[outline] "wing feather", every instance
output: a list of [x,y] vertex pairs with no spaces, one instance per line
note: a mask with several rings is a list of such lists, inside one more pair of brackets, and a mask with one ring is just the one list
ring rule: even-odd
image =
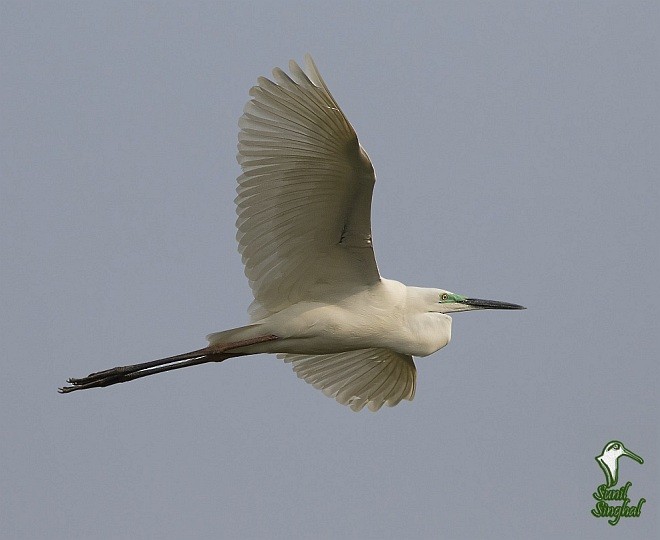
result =
[[342,404],[349,406],[357,412],[366,406],[372,411],[376,411],[384,405],[394,406],[404,399],[412,400],[415,392],[416,370],[412,357],[384,349],[364,349],[333,354],[319,355],[282,354],[278,355],[292,365],[295,373],[301,378],[318,389],[322,390],[324,394],[335,399]]
[[302,300],[318,300],[319,282],[327,295],[327,285],[335,283],[344,288],[373,284],[380,279],[372,249],[370,216],[371,198],[375,177],[370,161],[358,142],[355,132],[328,90],[311,58],[306,56],[306,73],[293,60],[289,66],[291,77],[278,68],[273,70],[274,82],[262,76],[250,91],[250,99],[239,122],[238,160],[244,172],[238,179],[237,198],[237,238],[246,273],[255,298],[250,310],[251,317],[256,320]]

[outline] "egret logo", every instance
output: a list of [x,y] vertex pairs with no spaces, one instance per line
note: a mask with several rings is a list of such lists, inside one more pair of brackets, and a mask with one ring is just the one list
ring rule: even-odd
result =
[[620,488],[614,488],[618,481],[618,461],[620,457],[627,456],[640,464],[644,462],[642,458],[624,447],[620,441],[610,441],[605,446],[600,456],[596,456],[595,459],[605,475],[605,483],[598,486],[596,492],[592,494],[597,503],[591,511],[593,516],[608,518],[608,523],[614,527],[622,517],[640,517],[643,503],[647,502],[645,498],[640,498],[636,505],[631,506],[631,500],[628,496],[628,492],[632,485],[630,481]]

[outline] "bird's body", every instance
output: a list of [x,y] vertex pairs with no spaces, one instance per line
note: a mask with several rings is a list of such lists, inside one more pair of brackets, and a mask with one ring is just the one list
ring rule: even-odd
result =
[[449,342],[451,335],[451,317],[440,312],[438,300],[444,291],[406,286],[397,281],[382,278],[373,285],[352,291],[348,294],[328,294],[324,300],[304,301],[293,304],[251,325],[208,335],[210,346],[249,339],[262,335],[278,335],[278,341],[260,343],[235,350],[239,352],[260,353],[327,354],[369,348],[382,348],[406,355],[423,357],[437,351]]
[[447,345],[451,337],[451,318],[446,313],[476,309],[522,309],[516,304],[467,298],[441,289],[412,287],[381,277],[374,256],[370,222],[372,193],[376,178],[369,156],[360,145],[353,129],[329,91],[309,55],[306,73],[294,62],[290,63],[291,78],[277,67],[273,72],[275,82],[259,77],[239,123],[238,160],[243,170],[237,189],[237,240],[254,298],[249,310],[253,324],[208,335],[209,347],[156,361],[110,369],[79,379],[68,380],[73,385],[60,389],[65,392],[114,384],[173,369],[250,354],[275,353],[291,364],[300,377],[357,411],[367,405],[372,410],[414,397],[416,374],[413,356],[426,356]]

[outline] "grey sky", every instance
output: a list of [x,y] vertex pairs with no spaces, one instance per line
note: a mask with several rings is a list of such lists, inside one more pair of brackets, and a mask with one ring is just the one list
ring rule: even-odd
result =
[[[0,536],[11,538],[523,538],[648,538],[657,533],[660,504],[658,369],[660,338],[658,327],[660,128],[660,4],[654,2],[200,3],[1,2],[0,7],[1,130],[0,193],[3,389],[0,395]],[[463,294],[525,304],[528,311],[456,314],[451,345],[419,361],[416,400],[376,412],[353,413],[296,378],[290,367],[273,357],[254,357],[194,368],[100,390],[58,396],[56,389],[66,377],[199,348],[207,333],[246,323],[250,295],[234,240],[237,119],[257,77],[310,51],[332,92],[355,127],[377,170],[372,224],[381,274],[413,285],[441,287]],[[591,516],[592,494],[604,478],[594,458],[611,439],[620,439],[646,462],[621,461],[621,480],[632,480],[631,499],[647,498],[641,518],[623,520],[615,527]]]

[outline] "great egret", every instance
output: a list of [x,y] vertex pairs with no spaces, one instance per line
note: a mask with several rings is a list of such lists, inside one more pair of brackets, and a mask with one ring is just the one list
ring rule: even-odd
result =
[[374,169],[355,132],[330,93],[310,55],[306,55],[306,73],[292,60],[289,65],[291,77],[277,67],[273,71],[274,82],[260,76],[239,122],[238,161],[243,171],[237,186],[237,241],[255,301],[249,307],[252,324],[208,335],[209,346],[188,353],[136,365],[122,366],[67,381],[71,384],[60,389],[62,393],[125,382],[164,371],[251,354],[274,353],[292,365],[298,376],[356,412],[366,406],[374,412],[384,405],[394,406],[404,399],[413,400],[417,376],[413,356],[427,356],[447,345],[451,336],[451,318],[447,313],[480,309],[525,309],[515,304],[470,298],[441,289],[412,287],[381,277],[374,258],[370,220],[371,197],[375,181]]

